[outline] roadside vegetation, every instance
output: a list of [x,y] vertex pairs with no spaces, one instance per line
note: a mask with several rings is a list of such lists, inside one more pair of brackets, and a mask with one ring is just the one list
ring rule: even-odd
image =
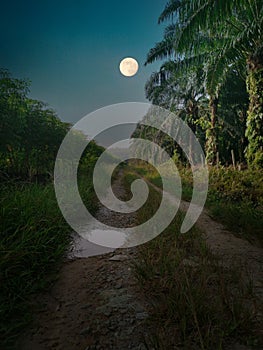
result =
[[[262,35],[263,17],[263,6],[261,0],[224,0],[220,1],[214,0],[169,0],[159,17],[158,22],[165,26],[163,38],[150,49],[147,56],[146,64],[150,64],[155,61],[161,61],[161,67],[159,71],[153,73],[145,86],[146,96],[154,104],[172,111],[185,121],[195,134],[205,150],[207,163],[211,165],[221,164],[226,165],[238,163],[246,163],[253,168],[262,168],[263,150],[262,126],[263,92],[263,39]],[[177,145],[167,145],[165,134],[158,142],[172,151],[176,146],[182,160],[183,154]],[[143,126],[136,132],[143,135],[146,130]],[[151,133],[156,137],[156,131]]]
[[[231,167],[209,167],[209,187],[207,200],[205,205],[209,211],[211,216],[222,223],[231,231],[241,238],[247,239],[252,243],[256,245],[263,246],[263,237],[262,233],[263,221],[263,179],[261,170],[255,170],[248,169],[240,171]],[[192,171],[190,167],[176,161],[182,183],[182,199],[191,202],[193,186]],[[138,161],[133,161],[132,164],[133,171],[143,176],[155,185],[162,188],[162,181],[159,173],[151,165]],[[164,163],[163,169],[170,169]],[[167,172],[167,179],[169,175]]]
[[[132,136],[149,140],[158,144],[173,158],[179,170],[183,186],[183,198],[190,201],[192,196],[192,176],[189,161],[196,166],[205,160],[209,167],[209,190],[207,204],[211,214],[240,236],[262,246],[263,202],[263,179],[262,175],[263,143],[262,115],[263,101],[263,39],[262,35],[263,19],[263,3],[259,0],[250,1],[246,0],[219,1],[213,0],[168,0],[157,22],[164,26],[163,38],[149,50],[146,60],[146,66],[158,60],[162,67],[150,76],[145,86],[146,97],[155,105],[162,107],[172,112],[188,125],[204,150],[206,159],[195,159],[195,154],[190,155],[188,160],[183,149],[185,147],[191,150],[193,145],[193,136],[185,136],[178,130],[178,139],[184,147],[180,147],[172,138],[156,129],[139,123]],[[143,166],[136,171],[144,172],[146,177],[158,186],[161,186],[161,180],[157,172],[152,169],[143,170]]]
[[[247,239],[258,246],[263,244],[262,230],[263,224],[263,125],[262,121],[263,105],[263,0],[191,0],[169,0],[159,18],[159,23],[165,24],[163,40],[156,44],[147,54],[146,65],[160,59],[162,68],[152,74],[145,86],[146,96],[150,102],[171,111],[187,123],[204,149],[206,158],[197,160],[209,165],[209,191],[206,205],[213,217],[219,220],[240,237]],[[49,287],[56,278],[58,269],[69,247],[71,230],[63,218],[57,205],[53,184],[53,170],[58,149],[71,125],[60,120],[52,109],[43,102],[29,98],[30,83],[23,79],[15,79],[6,69],[0,69],[0,317],[1,347],[11,350],[17,337],[31,319],[30,302],[32,296]],[[225,349],[229,345],[238,343],[253,346],[259,346],[258,326],[255,317],[253,286],[250,282],[245,284],[238,266],[227,267],[207,248],[200,232],[195,228],[183,235],[178,234],[183,216],[181,212],[163,234],[138,249],[138,260],[134,266],[138,280],[152,307],[150,319],[156,330],[152,338],[146,340],[146,346],[161,349],[183,348],[188,349]],[[183,199],[190,201],[192,196],[192,173],[184,152],[173,139],[158,130],[139,123],[133,134],[133,138],[143,138],[158,143],[174,160],[178,168],[183,186]],[[103,149],[92,142],[82,156],[78,176],[81,196],[89,210],[96,211],[97,202],[92,183],[92,169]],[[130,162],[125,178],[126,188],[139,174],[157,186],[163,187],[159,173],[151,166],[138,162]],[[149,200],[138,213],[138,223],[149,219],[157,209],[161,196],[151,187]],[[186,142],[192,150],[192,135]],[[85,136],[76,133],[77,142]],[[191,160],[195,163],[194,154]]]
[[[180,212],[166,230],[155,239],[139,247],[137,258],[133,263],[133,267],[141,288],[149,305],[149,326],[154,330],[150,338],[144,339],[147,349],[219,349],[232,348],[238,344],[243,344],[253,346],[259,346],[260,334],[260,326],[257,322],[256,312],[257,307],[253,293],[253,284],[248,276],[244,276],[240,270],[237,262],[233,261],[231,268],[227,266],[209,250],[201,233],[195,227],[185,234],[180,234],[180,228],[183,221],[184,214]],[[143,222],[157,210],[161,199],[161,194],[150,186],[150,192],[147,204],[140,209],[137,216],[138,223]],[[138,176],[128,169],[125,178],[127,188]],[[143,168],[141,164],[141,172]]]
[[[240,171],[229,167],[214,167],[209,170],[209,191],[206,206],[209,210],[212,217],[224,224],[231,231],[237,234],[239,237],[244,238],[257,245],[263,246],[263,236],[262,232],[263,222],[263,181],[262,170],[248,169]],[[191,191],[192,185],[190,169],[184,169],[182,177],[185,188],[186,199],[190,200]]]
[[[0,282],[1,286],[0,297],[0,338],[1,348],[13,349],[16,338],[31,320],[30,302],[33,296],[50,287],[55,280],[61,263],[69,247],[71,240],[71,229],[64,219],[57,204],[53,183],[53,169],[58,148],[70,125],[60,121],[52,110],[39,101],[33,101],[27,97],[29,85],[26,81],[13,78],[7,71],[1,70],[0,75],[0,198]],[[81,160],[79,170],[79,189],[84,202],[92,213],[96,210],[96,199],[92,183],[92,169],[102,149],[92,142],[86,150]]]
[[1,268],[0,316],[1,342],[6,348],[9,344],[10,348],[17,335],[30,320],[29,300],[32,293],[37,293],[49,286],[56,275],[58,265],[62,260],[70,241],[70,229],[67,225],[62,216],[57,205],[54,190],[52,184],[44,185],[35,184],[17,185],[6,184],[1,186],[1,205],[0,218],[1,234],[0,238],[1,254],[0,264]]

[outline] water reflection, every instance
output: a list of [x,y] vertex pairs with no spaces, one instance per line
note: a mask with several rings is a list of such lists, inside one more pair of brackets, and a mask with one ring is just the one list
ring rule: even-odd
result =
[[68,258],[70,259],[79,258],[83,258],[104,254],[111,252],[115,251],[114,250],[113,248],[107,248],[89,241],[85,239],[78,234],[74,232],[72,235],[72,246],[68,254]]
[[95,244],[102,245],[112,248],[119,248],[123,246],[127,239],[126,235],[124,232],[113,230],[107,230],[93,229],[89,234],[89,241]]

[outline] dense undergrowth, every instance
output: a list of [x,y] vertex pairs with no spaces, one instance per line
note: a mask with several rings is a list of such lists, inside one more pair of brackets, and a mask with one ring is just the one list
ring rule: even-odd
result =
[[[211,167],[209,170],[209,187],[206,205],[210,212],[211,216],[223,223],[226,227],[240,236],[254,243],[263,246],[263,241],[262,229],[263,225],[263,178],[261,170],[256,170],[248,169],[240,171],[231,167]],[[190,201],[192,197],[193,181],[191,168],[180,166],[178,168],[182,183],[182,199]],[[147,177],[151,182],[160,187],[162,186],[161,178],[158,172],[148,164],[137,162],[133,164],[134,169],[143,176]]]
[[[183,214],[179,213],[170,225],[161,235],[147,243],[138,247],[138,258],[133,264],[135,273],[146,298],[150,305],[148,322],[155,333],[145,340],[146,349],[156,349],[161,350],[172,349],[225,349],[226,345],[241,344],[258,345],[258,334],[259,326],[256,322],[254,304],[253,285],[249,277],[244,283],[240,270],[233,260],[231,268],[224,266],[218,257],[211,253],[200,233],[195,227],[185,234],[180,234],[180,228],[183,221]],[[160,202],[160,194],[150,187],[148,202],[138,212],[137,218],[139,223],[144,222],[146,217],[151,217],[158,207]],[[128,174],[125,181],[130,184],[137,176]]]
[[[248,169],[240,171],[232,168],[218,167],[209,168],[209,191],[206,206],[210,209],[211,216],[223,223],[232,231],[244,238],[259,245],[263,245],[263,237],[262,233],[263,221],[263,178],[261,170],[256,170]],[[184,186],[184,197],[189,200],[191,199],[192,179],[191,171],[185,168],[182,172],[182,178]]]

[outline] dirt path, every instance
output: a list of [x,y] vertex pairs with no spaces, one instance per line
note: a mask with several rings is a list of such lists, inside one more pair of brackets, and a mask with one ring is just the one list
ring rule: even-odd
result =
[[[113,349],[117,350],[136,349],[146,349],[143,342],[150,332],[146,322],[148,306],[139,291],[131,271],[130,265],[133,259],[136,259],[136,248],[129,248],[108,253],[100,256],[67,260],[61,270],[59,278],[49,293],[39,296],[35,308],[35,322],[31,329],[20,339],[18,347],[23,350],[47,350],[51,349],[63,350]],[[240,259],[241,263],[248,266],[253,272],[253,279],[257,294],[263,298],[263,250],[252,245],[248,242],[236,237],[231,233],[225,230],[223,226],[210,218],[206,209],[200,217],[197,224],[205,234],[207,243],[215,253],[220,255],[231,264],[232,259]],[[131,226],[135,219],[132,215],[124,216],[107,212],[102,206],[98,213],[98,217],[103,217],[103,221],[109,224],[120,223],[124,226]],[[121,198],[124,193],[120,178],[113,185],[114,192]],[[187,210],[188,202],[182,202],[182,209]]]
[[[147,317],[146,304],[140,294],[130,267],[136,253],[134,248],[116,250],[102,255],[85,258],[75,258],[85,256],[88,249],[91,256],[98,252],[98,248],[92,246],[83,239],[78,239],[74,248],[61,270],[59,278],[49,293],[39,296],[35,306],[35,316],[34,325],[19,341],[18,348],[24,350],[62,350],[115,349],[119,350],[130,349],[145,349],[143,342],[147,334],[147,327],[143,324]],[[104,223],[121,227],[131,227],[136,218],[132,214],[126,215],[111,212],[101,205],[97,215]],[[121,199],[125,193],[121,181],[121,173],[113,185],[113,191]],[[105,253],[111,249],[102,248],[101,253]]]
[[79,259],[65,263],[61,271],[59,279],[49,294],[43,295],[39,301],[41,307],[38,312],[34,327],[29,332],[21,341],[21,349],[43,350],[52,349],[62,350],[89,349],[145,349],[143,345],[143,323],[147,315],[146,311],[130,269],[128,262],[133,256],[133,251],[126,252],[117,255],[107,254],[103,256]]

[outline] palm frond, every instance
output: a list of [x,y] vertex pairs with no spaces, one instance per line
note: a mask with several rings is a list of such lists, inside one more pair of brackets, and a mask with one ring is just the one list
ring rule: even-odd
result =
[[157,43],[149,52],[146,59],[145,65],[146,65],[153,62],[157,60],[161,60],[165,58],[167,58],[173,55],[174,51],[174,41],[172,37],[168,37],[162,41]]
[[175,16],[178,10],[182,4],[183,1],[177,0],[171,0],[166,4],[165,8],[159,17],[158,22],[159,24],[163,22],[172,18]]
[[172,24],[167,26],[164,31],[164,36],[165,40],[167,38],[175,38],[178,31],[180,30],[179,27],[178,23],[174,23]]

